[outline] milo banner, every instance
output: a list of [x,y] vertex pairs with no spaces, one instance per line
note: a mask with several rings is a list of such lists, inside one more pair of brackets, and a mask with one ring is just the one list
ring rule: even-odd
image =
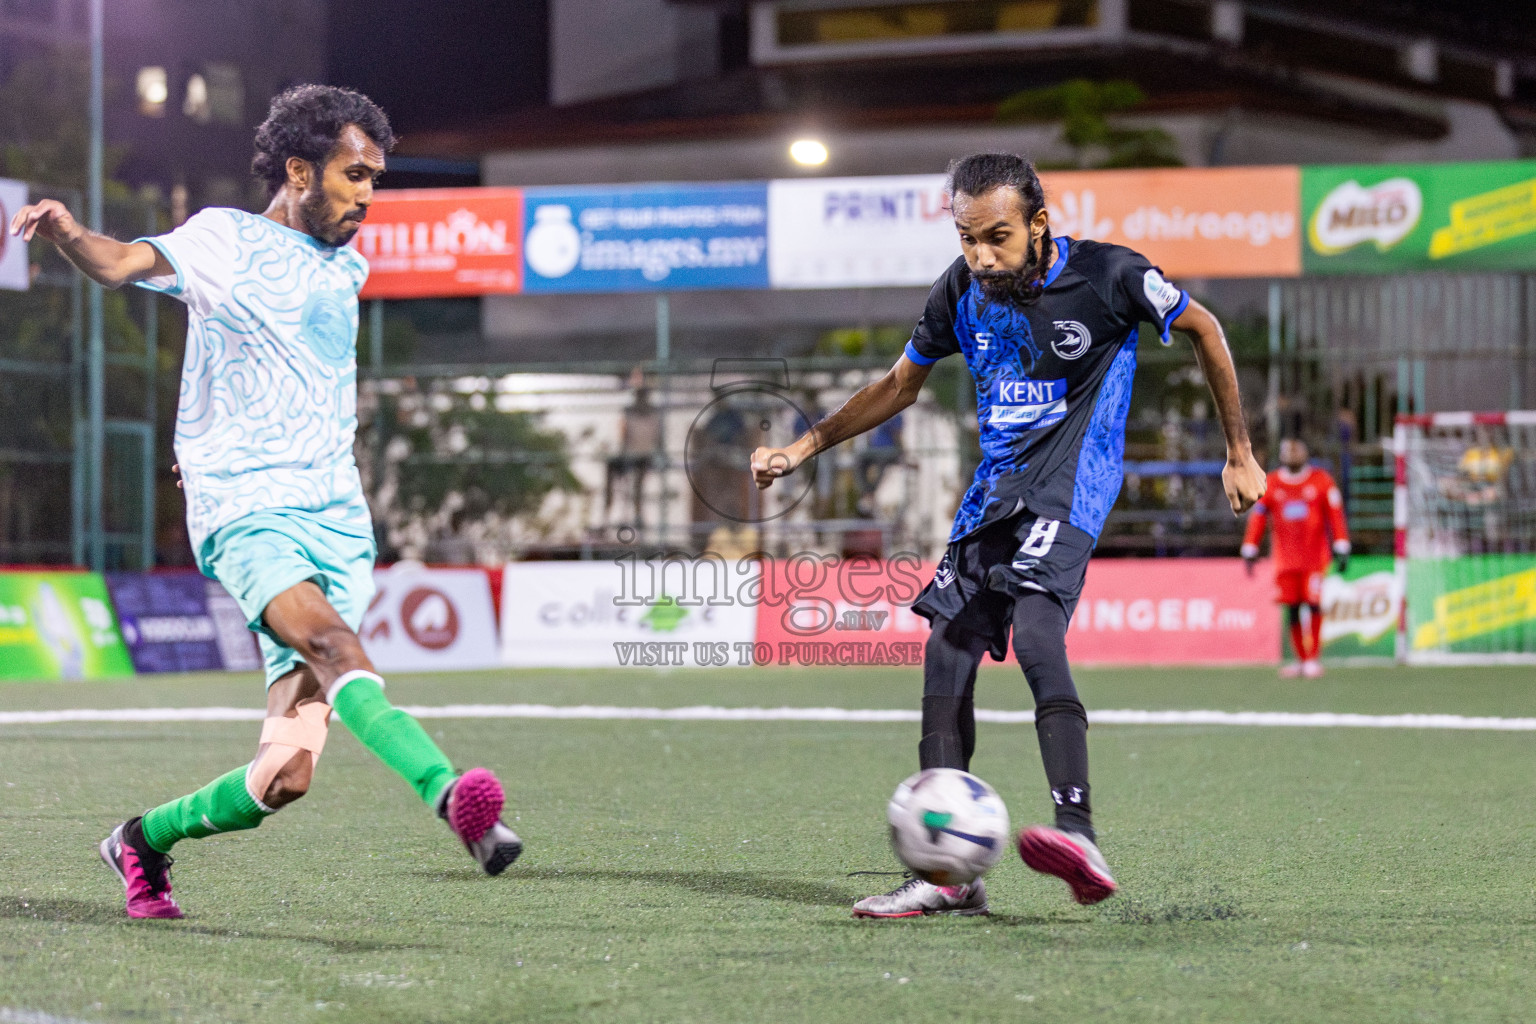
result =
[[1518,653],[1536,650],[1536,555],[1485,555],[1443,559],[1413,559],[1408,564],[1407,585],[1409,599],[1407,632],[1410,655],[1433,653],[1472,653],[1481,654]]
[[[1394,571],[1394,560],[1389,556],[1364,555],[1351,558],[1347,572],[1332,571],[1323,579],[1323,654],[1324,658],[1347,658],[1358,657],[1392,659],[1395,654],[1395,638],[1402,605],[1402,592]],[[1288,631],[1284,631],[1285,656],[1290,657]]]
[[67,572],[0,572],[0,680],[89,679],[133,674],[133,666],[120,632],[104,579],[99,574]]
[[1303,261],[1304,274],[1382,274],[1427,271],[1518,271],[1536,269],[1536,160],[1471,163],[1314,166],[1302,168],[1301,195],[1306,228]]

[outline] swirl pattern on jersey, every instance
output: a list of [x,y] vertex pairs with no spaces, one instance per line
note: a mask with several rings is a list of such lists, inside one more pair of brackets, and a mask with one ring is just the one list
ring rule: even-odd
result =
[[357,295],[367,268],[355,251],[325,247],[260,217],[234,210],[205,210],[173,234],[152,240],[179,269],[180,296],[189,306],[188,338],[178,408],[175,447],[187,494],[189,535],[195,552],[217,529],[258,510],[291,509],[321,514],[346,529],[369,533],[371,522],[355,464]]
[[1029,428],[1019,425],[1001,425],[991,420],[992,397],[1000,381],[1029,379],[1042,355],[1024,311],[1006,301],[988,302],[974,280],[958,305],[954,330],[976,386],[979,440],[982,456],[971,485],[962,498],[951,532],[950,541],[958,540],[979,526],[1001,478],[1027,467]]

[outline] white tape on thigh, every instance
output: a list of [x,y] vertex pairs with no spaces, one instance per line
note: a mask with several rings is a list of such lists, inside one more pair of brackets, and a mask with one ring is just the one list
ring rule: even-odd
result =
[[312,768],[317,764],[328,734],[330,705],[317,701],[298,705],[295,717],[269,717],[265,719],[260,739],[261,750],[247,772],[247,788],[253,799],[260,803],[279,772],[300,751],[310,752]]

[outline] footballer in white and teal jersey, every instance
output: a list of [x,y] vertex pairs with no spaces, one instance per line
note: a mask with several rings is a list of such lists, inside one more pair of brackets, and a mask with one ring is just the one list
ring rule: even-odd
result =
[[357,295],[367,275],[367,263],[347,245],[365,216],[394,137],[385,114],[365,96],[346,89],[306,84],[278,95],[256,136],[253,173],[267,185],[272,202],[261,215],[230,209],[206,209],[167,235],[124,243],[83,229],[56,200],[25,207],[11,222],[12,233],[47,238],[86,275],[109,288],[132,283],[176,297],[188,306],[188,336],[174,444],[187,496],[189,530],[198,566],[230,589],[260,640],[267,667],[268,707],[255,758],[194,792],[121,823],[100,845],[101,856],[123,881],[132,917],[181,917],[171,893],[168,851],[179,840],[256,827],[264,817],[307,793],[326,737],[332,707],[360,742],[399,774],[446,822],[488,874],[499,874],[522,852],[519,838],[499,820],[505,792],[493,773],[479,767],[461,775],[416,721],[391,705],[356,632],[373,593],[374,542],[371,521],[355,463]]

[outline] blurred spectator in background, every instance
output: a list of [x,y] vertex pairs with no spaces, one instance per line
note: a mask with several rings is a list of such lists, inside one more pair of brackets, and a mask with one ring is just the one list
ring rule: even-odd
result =
[[1474,433],[1474,443],[1463,454],[1458,463],[1457,494],[1467,507],[1469,521],[1466,535],[1472,537],[1477,525],[1475,519],[1481,519],[1481,528],[1488,550],[1496,550],[1503,538],[1503,508],[1507,491],[1507,479],[1514,456],[1512,448],[1497,443],[1491,430],[1486,426],[1476,426]]
[[860,517],[873,518],[876,514],[874,496],[888,468],[899,463],[902,458],[902,415],[898,414],[870,431],[866,446],[857,454],[856,479],[859,492],[857,510]]
[[615,486],[620,479],[627,479],[631,490],[633,511],[632,523],[638,527],[642,521],[642,505],[645,479],[648,472],[656,463],[661,440],[661,419],[659,409],[651,403],[650,391],[641,368],[635,367],[627,379],[627,388],[633,392],[634,400],[624,412],[622,419],[619,452],[608,459],[605,480],[604,516],[608,516],[613,502]]

